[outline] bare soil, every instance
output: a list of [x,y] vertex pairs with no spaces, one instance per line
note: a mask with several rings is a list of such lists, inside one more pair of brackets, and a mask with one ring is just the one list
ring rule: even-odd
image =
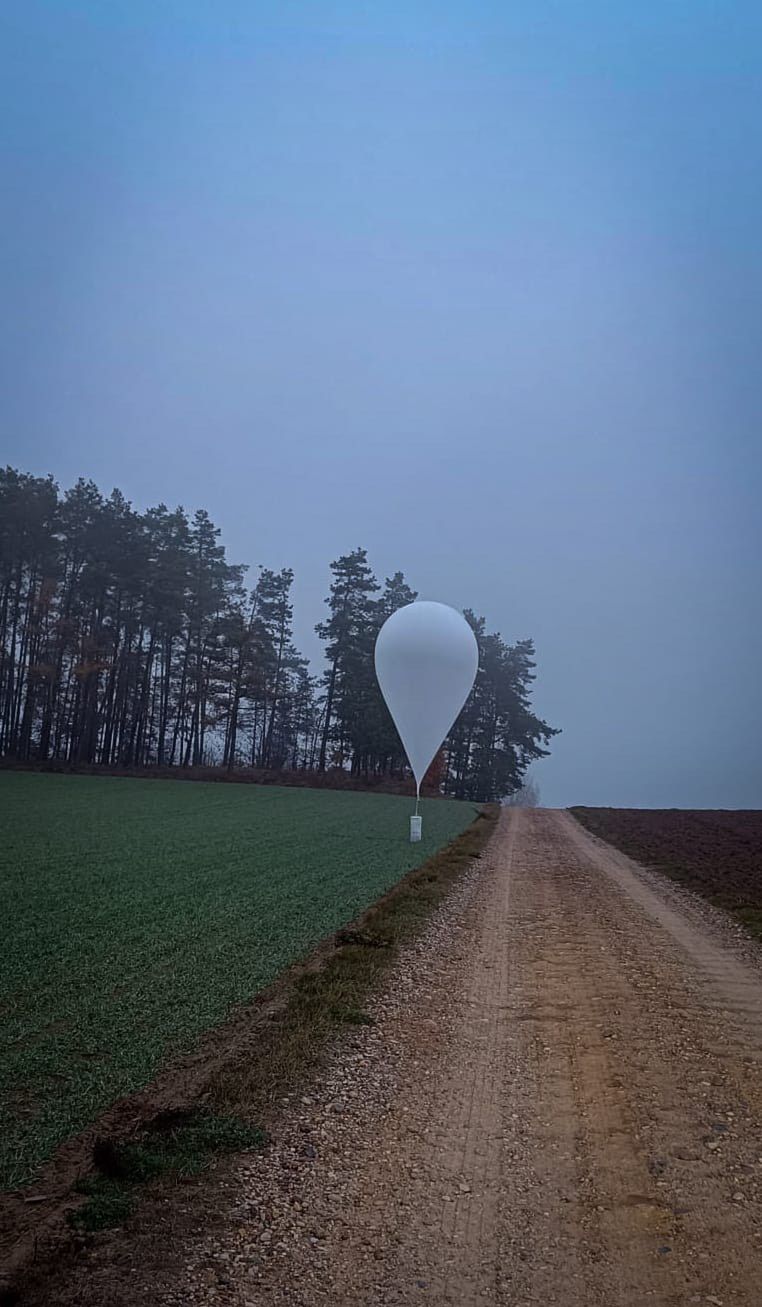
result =
[[589,808],[579,807],[570,811],[592,833],[625,852],[631,857],[699,893],[713,903],[734,912],[754,927],[754,913],[759,913],[762,928],[762,810],[656,810]]

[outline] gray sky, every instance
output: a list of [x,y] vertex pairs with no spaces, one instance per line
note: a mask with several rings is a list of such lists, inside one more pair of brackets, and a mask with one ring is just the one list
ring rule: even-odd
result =
[[565,731],[536,773],[544,802],[655,806],[759,806],[762,793],[760,666],[760,309],[762,286],[762,6],[701,0],[584,0],[317,2],[110,0],[109,4],[7,0],[2,17],[3,274],[0,457],[28,471],[119,486],[133,502],[206,507],[222,530],[231,561],[294,567],[298,643],[313,657],[331,558],[362,543],[380,577],[400,567],[423,596],[474,608],[507,638],[534,636],[538,649],[537,711]]

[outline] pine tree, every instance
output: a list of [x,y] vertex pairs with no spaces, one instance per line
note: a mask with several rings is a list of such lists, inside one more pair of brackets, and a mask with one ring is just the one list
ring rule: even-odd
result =
[[371,596],[379,587],[367,562],[367,552],[359,548],[331,563],[333,579],[326,602],[330,610],[330,618],[316,627],[317,634],[326,642],[327,669],[324,675],[325,696],[323,729],[318,764],[319,772],[326,769],[329,739],[334,738],[338,745],[339,759],[343,760],[344,751],[361,708],[360,680],[367,682],[367,669],[370,643],[373,627],[373,605]]
[[352,770],[357,774],[385,774],[404,770],[405,757],[397,731],[383,697],[375,674],[374,653],[377,636],[384,623],[393,612],[415,601],[417,594],[407,583],[402,572],[398,571],[390,578],[386,578],[383,590],[371,609],[371,618],[358,688],[359,708],[355,721],[355,731],[352,741]]
[[267,767],[272,766],[275,723],[288,688],[288,652],[291,645],[293,609],[290,596],[294,573],[289,567],[277,572],[262,567],[254,594],[255,611],[265,634],[270,653],[266,672],[260,765]]
[[55,540],[58,510],[57,488],[51,478],[35,478],[8,468],[0,476],[0,752],[23,757],[38,699],[44,695],[46,678],[50,673],[44,658],[51,585],[56,581],[57,551]]
[[481,802],[496,801],[520,789],[527,767],[534,761],[547,755],[546,743],[558,732],[531,712],[530,693],[534,675],[534,648],[531,639],[507,647],[499,634],[486,633],[484,620],[467,610],[465,615],[475,632],[479,646],[479,667],[473,689],[449,737],[446,790],[456,797]]

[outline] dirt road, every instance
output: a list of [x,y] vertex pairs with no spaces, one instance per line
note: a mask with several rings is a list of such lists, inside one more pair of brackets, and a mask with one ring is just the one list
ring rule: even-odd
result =
[[287,1106],[284,1128],[271,1152],[241,1167],[236,1220],[227,1237],[199,1245],[179,1286],[164,1302],[356,1307],[402,1304],[628,1307],[706,1303],[731,1307],[758,1307],[762,1302],[762,977],[740,938],[705,906],[663,884],[587,834],[566,813],[507,810],[478,871],[450,900],[423,940],[402,959],[368,1029],[338,1053],[321,1094]]

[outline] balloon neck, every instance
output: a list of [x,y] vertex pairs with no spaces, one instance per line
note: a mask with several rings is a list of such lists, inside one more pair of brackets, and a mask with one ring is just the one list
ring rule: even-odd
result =
[[419,815],[420,784],[418,781],[416,789],[416,795],[415,816]]

